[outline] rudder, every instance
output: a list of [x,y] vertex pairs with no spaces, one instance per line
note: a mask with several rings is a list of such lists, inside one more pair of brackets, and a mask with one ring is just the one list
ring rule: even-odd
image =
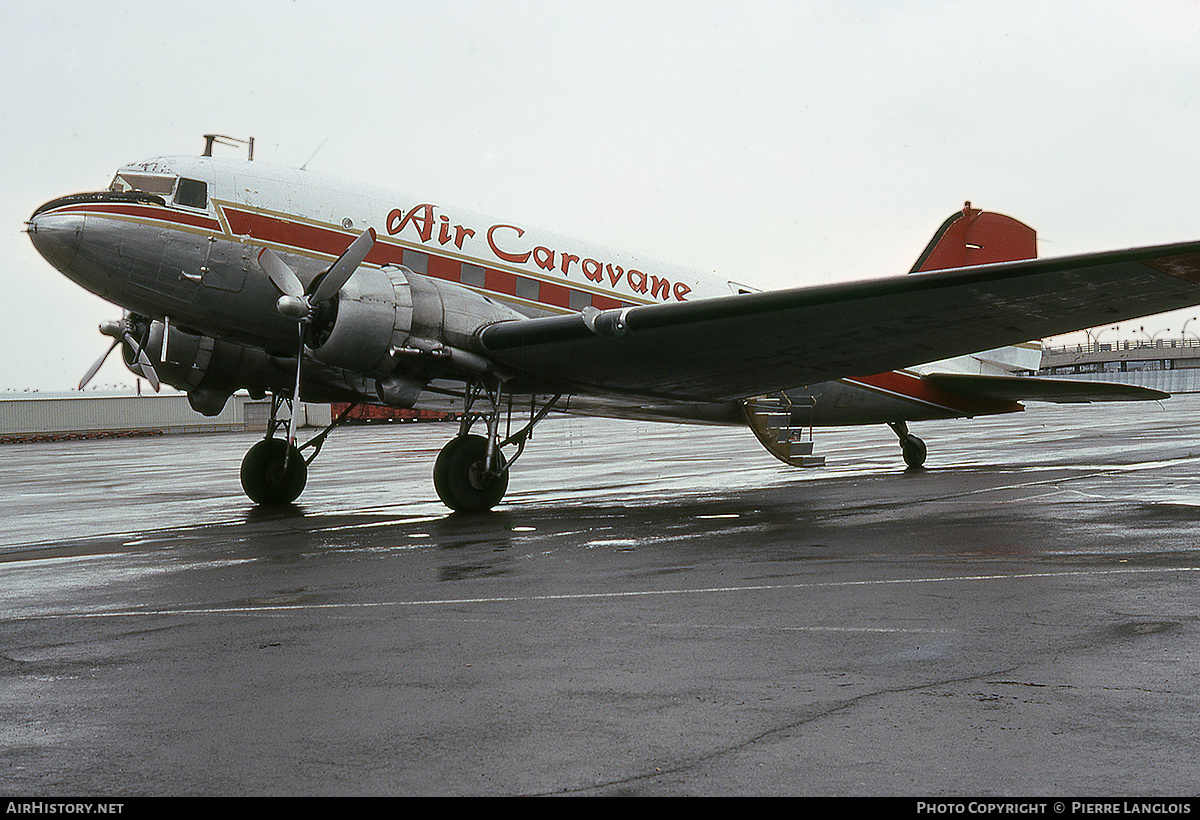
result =
[[926,272],[968,266],[1033,259],[1037,257],[1036,236],[1034,229],[1008,216],[972,208],[968,201],[962,210],[954,214],[944,222],[920,256],[910,273]]

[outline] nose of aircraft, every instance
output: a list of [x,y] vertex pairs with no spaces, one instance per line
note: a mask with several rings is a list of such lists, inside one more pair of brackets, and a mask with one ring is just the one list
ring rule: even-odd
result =
[[70,212],[64,213],[48,209],[44,206],[35,211],[26,224],[26,231],[38,252],[58,270],[67,273],[78,252],[85,219],[83,214]]

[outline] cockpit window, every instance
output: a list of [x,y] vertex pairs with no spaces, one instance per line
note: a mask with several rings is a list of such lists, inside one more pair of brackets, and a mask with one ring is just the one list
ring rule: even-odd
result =
[[207,186],[205,182],[186,178],[180,178],[175,197],[175,203],[189,207],[198,208],[205,208],[207,204]]
[[173,175],[130,172],[126,171],[116,175],[109,187],[110,191],[119,192],[138,191],[166,196],[170,195],[174,189],[177,178]]

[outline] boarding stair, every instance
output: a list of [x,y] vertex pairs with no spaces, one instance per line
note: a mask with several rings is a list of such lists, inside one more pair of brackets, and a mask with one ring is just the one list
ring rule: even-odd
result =
[[798,467],[814,467],[825,466],[825,456],[813,456],[812,425],[803,423],[807,417],[810,422],[815,401],[807,397],[790,397],[782,393],[751,398],[743,401],[743,411],[746,421],[762,445],[773,455],[785,463]]

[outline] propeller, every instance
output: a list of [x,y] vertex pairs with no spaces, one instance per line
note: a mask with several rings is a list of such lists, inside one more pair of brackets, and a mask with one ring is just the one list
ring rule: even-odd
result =
[[287,460],[294,445],[300,398],[301,366],[304,357],[306,325],[318,305],[335,297],[361,264],[376,242],[376,232],[372,227],[358,236],[322,276],[315,280],[316,286],[311,294],[307,292],[296,273],[271,250],[265,247],[258,255],[259,264],[281,294],[276,306],[281,314],[296,321],[298,325],[299,337],[293,405],[288,434],[288,447],[283,470],[287,470]]
[[365,232],[357,237],[317,282],[317,286],[312,294],[308,294],[295,272],[270,249],[264,248],[259,255],[260,265],[282,295],[276,305],[283,315],[302,321],[308,318],[316,305],[334,297],[361,264],[374,245],[376,233],[372,227]]
[[108,321],[101,324],[99,328],[101,333],[114,339],[112,344],[90,367],[79,383],[78,389],[82,391],[99,370],[113,350],[123,342],[129,345],[133,354],[134,364],[130,365],[130,369],[146,378],[157,393],[160,389],[160,382],[151,361],[133,334],[134,327],[127,313],[120,322]]

